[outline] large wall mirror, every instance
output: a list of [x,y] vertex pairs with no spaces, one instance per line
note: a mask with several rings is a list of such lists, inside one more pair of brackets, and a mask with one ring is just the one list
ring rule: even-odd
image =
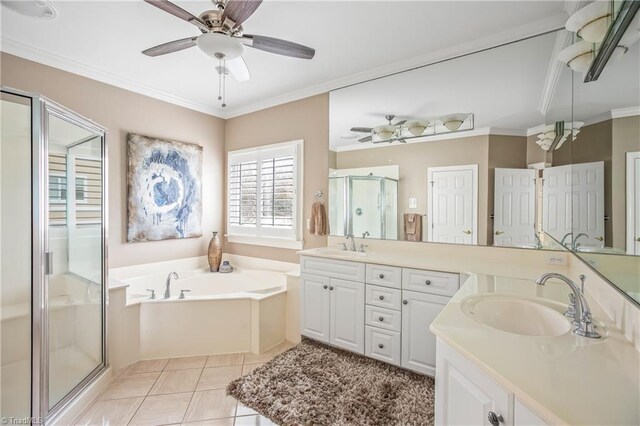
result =
[[555,129],[556,123],[565,123],[568,130],[571,126],[572,71],[557,61],[557,44],[566,41],[567,33],[558,31],[334,91],[330,95],[330,134],[331,168],[329,172],[329,214],[331,235],[462,244],[561,249],[563,240],[570,240],[571,226],[565,195],[571,193],[571,182],[560,188],[547,188],[542,184],[549,174],[559,177],[571,163],[571,147],[565,140],[551,152],[545,150],[542,137]]

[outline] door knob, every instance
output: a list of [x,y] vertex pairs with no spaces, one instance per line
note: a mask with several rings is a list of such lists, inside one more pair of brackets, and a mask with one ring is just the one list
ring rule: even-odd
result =
[[384,321],[384,317],[381,316],[378,318],[380,322],[383,322]]
[[323,285],[323,289],[327,289],[329,287],[327,285]]
[[379,344],[378,346],[380,349],[384,348],[384,345],[383,344]]
[[497,236],[504,234],[504,232],[502,231],[496,231],[495,234]]
[[461,231],[465,234],[469,235],[473,232],[471,230],[467,230],[465,231]]
[[384,296],[380,295],[379,298],[379,300],[384,300]]
[[595,238],[596,240],[601,242],[604,241],[604,237],[600,236]]
[[425,283],[427,285],[431,285],[431,280],[426,280]]
[[335,288],[332,286],[330,286],[329,289],[331,291]]
[[490,424],[494,426],[498,426],[499,424],[504,422],[504,420],[503,416],[492,411],[490,411],[487,417]]
[[636,240],[638,242],[640,242],[640,237],[637,237]]
[[402,304],[403,303],[405,305],[409,304],[408,303],[408,301],[407,300],[403,300]]
[[383,279],[384,278],[384,274],[379,274],[379,279]]

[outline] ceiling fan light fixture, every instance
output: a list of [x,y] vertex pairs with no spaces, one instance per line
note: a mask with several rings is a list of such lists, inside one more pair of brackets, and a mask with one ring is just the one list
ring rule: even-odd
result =
[[609,25],[610,9],[610,2],[606,1],[595,1],[575,12],[567,21],[565,27],[569,31],[576,33],[579,37],[588,42],[595,43],[600,43],[606,34]]
[[381,125],[383,126],[378,126],[374,128],[374,132],[379,138],[383,140],[387,140],[391,138],[394,134],[395,132],[396,126],[390,125]]
[[21,1],[2,1],[1,4],[11,10],[22,15],[38,19],[49,20],[57,17],[57,11],[48,1],[42,0],[29,0],[27,1],[23,0]]
[[407,124],[406,127],[407,127],[409,132],[414,136],[418,136],[422,135],[428,126],[428,122],[415,121]]
[[228,60],[236,59],[242,55],[244,49],[242,44],[238,41],[225,34],[219,33],[206,33],[199,35],[196,42],[198,47],[206,54],[211,57],[218,59],[219,55],[223,55],[224,58]]
[[561,51],[558,55],[558,60],[568,65],[573,71],[580,72],[586,72],[591,64],[594,49],[593,44],[583,40],[582,40],[569,46]]

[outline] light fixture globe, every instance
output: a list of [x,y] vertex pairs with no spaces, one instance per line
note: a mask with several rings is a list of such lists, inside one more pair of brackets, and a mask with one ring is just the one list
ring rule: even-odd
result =
[[593,44],[583,40],[580,41],[569,46],[561,51],[558,55],[558,60],[568,65],[573,71],[580,72],[587,72],[592,61],[593,51]]
[[18,1],[2,1],[1,5],[17,13],[33,18],[48,20],[53,19],[57,17],[57,10],[51,5],[49,1],[43,0],[22,0]]
[[406,126],[409,132],[414,136],[418,136],[422,135],[428,126],[429,122],[419,121],[412,121],[414,122],[409,122]]
[[207,55],[217,59],[219,59],[220,54],[227,60],[235,59],[241,56],[243,52],[243,46],[239,41],[235,40],[227,35],[219,33],[203,33],[197,39],[197,46]]
[[609,1],[595,1],[575,12],[567,21],[565,27],[569,31],[576,33],[579,37],[588,42],[595,43],[600,43],[603,39],[609,27],[610,7]]
[[396,126],[390,125],[381,125],[383,126],[378,126],[374,128],[374,133],[383,140],[387,140],[391,138],[394,134],[395,132]]
[[446,128],[450,131],[457,131],[462,125],[465,120],[469,114],[463,113],[459,113],[455,114],[452,114],[442,117],[441,120],[445,128]]

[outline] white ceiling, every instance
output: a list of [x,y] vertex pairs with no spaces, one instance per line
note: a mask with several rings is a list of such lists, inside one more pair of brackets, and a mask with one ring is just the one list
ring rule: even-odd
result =
[[[566,18],[563,1],[445,1],[379,2],[281,1],[267,0],[244,24],[246,33],[274,36],[308,45],[316,49],[316,57],[311,61],[289,58],[247,48],[244,56],[253,78],[247,82],[228,81],[226,110],[219,109],[217,99],[217,77],[213,69],[214,61],[195,48],[155,58],[145,57],[140,51],[164,42],[199,34],[195,27],[139,0],[111,2],[90,0],[86,1],[52,1],[59,14],[55,20],[41,22],[1,8],[1,50],[207,113],[226,118],[319,93],[361,80],[475,50],[561,26]],[[196,15],[212,6],[208,0],[192,1],[175,0],[176,4]]]

